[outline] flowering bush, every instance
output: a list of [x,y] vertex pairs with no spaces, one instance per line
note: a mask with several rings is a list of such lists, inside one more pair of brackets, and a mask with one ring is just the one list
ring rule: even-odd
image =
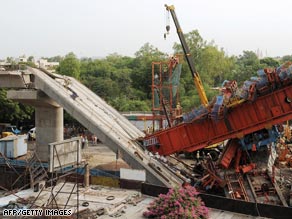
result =
[[143,213],[143,217],[144,216],[148,218],[173,219],[204,219],[208,218],[208,209],[197,195],[199,194],[194,187],[190,186],[185,187],[170,189],[167,195],[161,194],[152,202],[150,204],[147,211]]

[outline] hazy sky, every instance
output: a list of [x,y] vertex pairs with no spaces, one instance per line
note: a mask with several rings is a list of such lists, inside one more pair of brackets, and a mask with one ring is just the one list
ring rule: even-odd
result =
[[179,42],[171,16],[170,18],[171,31],[166,41],[162,36],[165,31],[166,17],[164,3],[173,4],[176,9],[176,13],[184,33],[197,29],[205,40],[214,40],[216,45],[223,48],[230,55],[239,55],[244,50],[262,50],[264,55],[275,56],[292,55],[292,0],[286,0],[160,0],[1,0],[0,24],[0,59],[9,56],[17,57],[24,54],[28,56],[32,55],[36,57],[47,56],[64,55],[72,51],[79,57],[103,57],[115,52],[121,55],[133,56],[144,44],[148,42],[163,52],[172,53],[173,42]]

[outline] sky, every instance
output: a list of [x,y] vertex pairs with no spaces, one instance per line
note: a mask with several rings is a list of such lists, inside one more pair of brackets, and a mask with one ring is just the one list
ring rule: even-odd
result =
[[187,33],[197,29],[202,37],[209,42],[214,41],[218,48],[223,48],[228,55],[240,55],[245,50],[261,50],[264,56],[280,56],[292,54],[292,0],[159,0],[24,0],[1,0],[0,24],[0,60],[10,56],[15,57],[22,55],[38,57],[50,57],[58,55],[63,56],[70,52],[74,52],[79,57],[103,57],[115,53],[125,56],[133,56],[145,43],[149,43],[161,51],[171,55],[174,42],[179,42],[171,16],[169,17],[170,33],[165,41],[163,37],[167,20],[167,15],[164,4],[173,5],[183,32]]

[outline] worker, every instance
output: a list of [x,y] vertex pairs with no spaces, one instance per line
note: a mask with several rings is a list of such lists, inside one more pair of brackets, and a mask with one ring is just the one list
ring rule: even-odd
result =
[[64,76],[64,86],[67,90],[71,84],[71,81],[68,77]]
[[182,187],[186,189],[188,186],[191,186],[191,180],[190,179],[186,179],[182,184]]
[[87,136],[85,136],[85,143],[84,147],[87,148],[88,148],[89,141],[88,140]]
[[81,140],[81,144],[83,150],[85,146],[85,139],[83,135],[80,136]]
[[196,159],[198,165],[200,162],[200,152],[198,150],[196,154]]
[[178,57],[172,56],[170,59],[169,65],[168,68],[169,69],[171,70],[174,69],[179,62]]
[[253,143],[252,146],[252,150],[253,152],[257,151],[257,148],[255,143]]
[[93,135],[92,138],[93,144],[95,144],[96,146],[97,142],[97,136]]
[[146,134],[150,134],[150,127],[148,125],[146,132]]
[[176,106],[175,113],[176,118],[180,118],[182,115],[182,108],[179,102],[178,102]]

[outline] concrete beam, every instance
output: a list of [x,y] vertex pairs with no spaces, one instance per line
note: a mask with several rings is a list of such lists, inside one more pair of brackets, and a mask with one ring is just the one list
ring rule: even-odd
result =
[[[114,152],[118,152],[125,161],[132,167],[136,169],[146,169],[146,177],[148,182],[158,185],[169,186],[176,185],[180,182],[169,174],[166,169],[164,173],[165,179],[149,166],[151,159],[148,157],[144,159],[139,158],[135,153],[141,150],[134,140],[132,140],[123,129],[116,122],[114,118],[107,114],[107,104],[105,103],[101,106],[92,106],[92,102],[88,99],[87,95],[78,90],[78,84],[76,83],[71,84],[70,90],[61,85],[52,78],[36,69],[31,69],[35,77],[35,84],[36,88],[42,90],[50,97],[60,104],[68,113],[82,124],[86,128],[93,133]],[[72,90],[78,93],[73,97],[71,96]],[[163,169],[162,164],[159,169]]]
[[24,89],[20,90],[8,90],[7,93],[7,98],[24,104],[36,107],[60,107],[60,105],[58,104],[44,93],[40,90],[35,90]]
[[32,75],[31,74],[27,74],[19,71],[0,71],[0,87],[3,88],[27,88],[29,85],[30,84]]

